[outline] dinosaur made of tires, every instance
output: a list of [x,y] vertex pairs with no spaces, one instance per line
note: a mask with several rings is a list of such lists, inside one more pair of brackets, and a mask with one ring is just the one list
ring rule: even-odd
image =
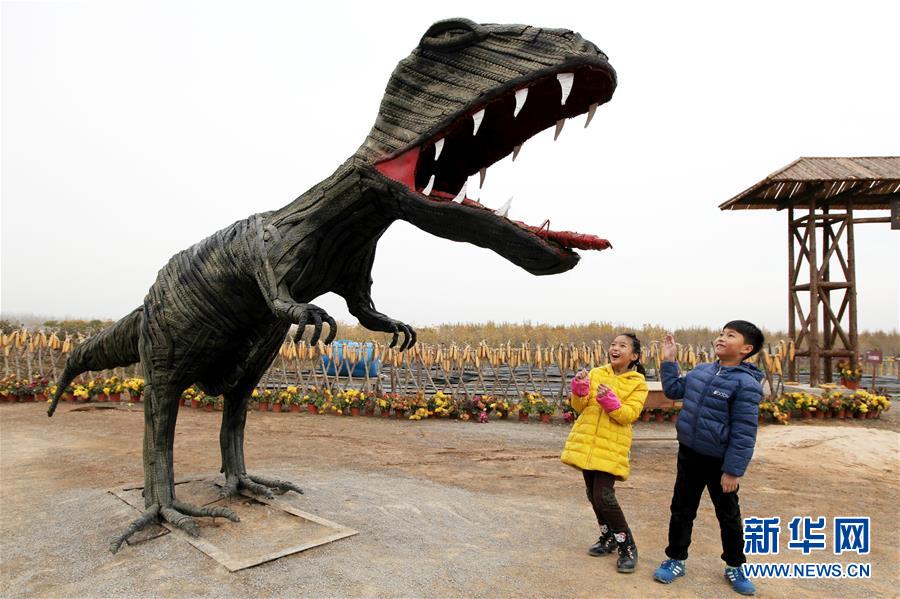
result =
[[559,131],[567,118],[586,113],[588,123],[598,105],[610,100],[617,78],[604,53],[573,31],[518,25],[480,25],[461,18],[432,24],[411,54],[397,65],[387,85],[374,126],[359,149],[332,174],[283,208],[242,219],[172,257],[159,273],[142,306],[76,348],[67,361],[48,412],[52,416],[62,391],[81,373],[140,363],[145,377],[143,451],[145,512],[110,543],[114,553],[129,536],[151,522],[163,520],[195,536],[199,532],[193,517],[216,516],[239,520],[229,508],[193,506],[175,498],[173,444],[181,391],[195,383],[208,394],[225,396],[220,436],[225,496],[243,489],[270,496],[273,491],[302,491],[292,483],[248,474],[244,461],[243,438],[249,396],[273,360],[291,325],[314,326],[310,343],[317,344],[325,322],[330,326],[325,344],[334,340],[335,321],[310,301],[330,291],[345,297],[350,312],[369,330],[393,333],[393,344],[405,350],[416,342],[413,328],[376,310],[370,296],[372,267],[378,240],[394,220],[404,220],[431,234],[488,248],[534,275],[561,273],[574,267],[580,257],[572,249],[605,249],[610,243],[597,237],[525,224],[508,218],[508,205],[493,209],[466,197],[466,180],[512,152],[513,158],[526,139],[551,126]]

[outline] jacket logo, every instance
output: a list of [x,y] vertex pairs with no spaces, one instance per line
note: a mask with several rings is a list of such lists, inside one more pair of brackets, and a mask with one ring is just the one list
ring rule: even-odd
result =
[[726,392],[719,390],[713,390],[712,393],[715,396],[727,399],[729,398],[729,394]]

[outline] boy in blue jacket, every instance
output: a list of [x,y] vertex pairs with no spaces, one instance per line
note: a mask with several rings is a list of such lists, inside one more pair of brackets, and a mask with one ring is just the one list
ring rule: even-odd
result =
[[684,574],[693,524],[704,488],[708,489],[720,527],[723,550],[722,557],[726,563],[725,576],[737,593],[753,595],[756,589],[744,574],[741,565],[745,563],[743,529],[738,498],[739,481],[752,458],[758,426],[758,407],[762,398],[761,373],[755,366],[743,362],[761,349],[765,338],[759,328],[747,321],[735,320],[726,324],[715,342],[716,362],[698,365],[685,376],[679,376],[674,338],[668,334],[663,344],[663,361],[659,370],[665,396],[684,400],[677,424],[679,446],[676,480],[673,493],[667,546],[665,552],[668,557],[654,573],[656,581],[670,583]]

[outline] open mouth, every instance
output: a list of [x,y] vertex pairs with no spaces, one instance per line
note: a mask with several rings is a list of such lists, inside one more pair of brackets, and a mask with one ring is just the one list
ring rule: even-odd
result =
[[511,153],[514,161],[525,141],[549,127],[555,127],[555,139],[559,137],[567,119],[587,113],[586,128],[590,122],[598,105],[609,100],[614,86],[608,72],[595,65],[581,65],[541,76],[494,95],[458,118],[421,143],[391,158],[376,164],[376,168],[385,176],[404,185],[424,199],[449,207],[455,205],[462,209],[478,209],[495,218],[504,220],[529,233],[538,240],[563,249],[603,250],[612,246],[608,241],[597,236],[570,231],[553,231],[549,219],[538,225],[531,225],[508,217],[513,198],[493,208],[467,197],[466,183],[470,176],[480,172],[480,184],[484,181],[488,167]]

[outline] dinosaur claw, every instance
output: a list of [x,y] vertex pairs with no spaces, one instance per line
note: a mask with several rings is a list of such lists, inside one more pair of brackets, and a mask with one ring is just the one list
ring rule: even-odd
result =
[[329,326],[329,332],[324,342],[327,345],[331,344],[336,336],[337,329],[336,322],[330,316],[326,316],[325,321]]

